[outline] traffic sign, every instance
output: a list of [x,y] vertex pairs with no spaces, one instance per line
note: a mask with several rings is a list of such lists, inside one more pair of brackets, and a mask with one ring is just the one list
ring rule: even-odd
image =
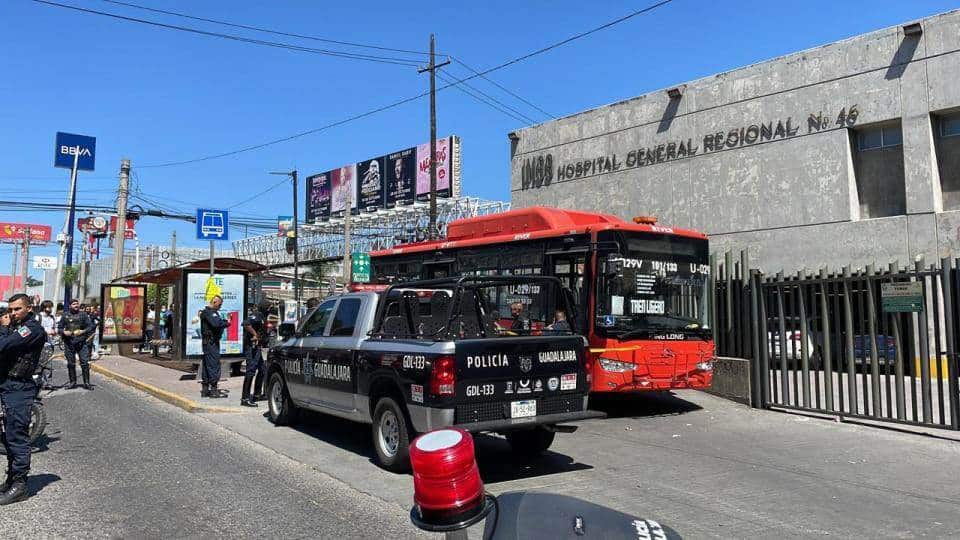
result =
[[96,138],[88,136],[61,132],[57,132],[55,144],[55,158],[54,167],[71,169],[74,164],[74,155],[78,153],[77,164],[77,170],[93,171],[95,167]]
[[33,256],[33,269],[56,269],[58,265],[57,264],[57,258],[50,256]]
[[371,268],[370,255],[367,253],[353,253],[351,260],[351,273],[353,282],[361,283],[365,283],[369,282],[371,278],[370,273]]
[[196,219],[197,229],[197,239],[202,240],[229,240],[229,223],[227,210],[209,209],[197,209]]

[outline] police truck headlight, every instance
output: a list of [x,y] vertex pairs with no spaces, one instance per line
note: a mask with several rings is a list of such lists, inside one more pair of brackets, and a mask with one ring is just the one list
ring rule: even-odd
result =
[[613,372],[623,372],[632,371],[636,368],[636,364],[624,362],[603,357],[599,357],[600,366],[606,371]]

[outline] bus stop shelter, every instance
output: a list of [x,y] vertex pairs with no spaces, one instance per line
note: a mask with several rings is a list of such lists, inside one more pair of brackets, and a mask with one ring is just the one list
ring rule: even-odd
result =
[[[205,291],[210,274],[210,259],[204,259],[185,263],[172,267],[129,275],[114,280],[104,287],[122,284],[154,285],[158,288],[169,288],[168,305],[173,315],[168,341],[162,342],[169,347],[169,353],[164,355],[164,359],[183,362],[199,363],[201,358],[198,311],[206,305]],[[246,305],[254,300],[251,291],[251,285],[259,280],[260,275],[267,267],[254,262],[235,258],[222,257],[214,259],[213,277],[224,300],[221,310],[232,313],[235,322],[226,332],[226,338],[221,345],[221,355],[225,362],[238,364],[243,361],[241,320],[246,316]],[[134,349],[143,347],[142,343],[126,341],[121,341],[115,344],[122,356],[134,355]],[[107,298],[101,298],[101,305],[106,306]],[[154,321],[154,330],[159,329],[159,322]],[[147,297],[146,302],[156,301]],[[160,342],[155,339],[153,345]]]

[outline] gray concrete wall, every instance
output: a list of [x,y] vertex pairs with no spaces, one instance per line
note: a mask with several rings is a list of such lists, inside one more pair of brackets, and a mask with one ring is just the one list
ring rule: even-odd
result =
[[[959,218],[944,213],[931,114],[960,106],[960,10],[922,20],[923,35],[906,38],[901,27],[890,28],[681,85],[683,96],[672,101],[664,90],[517,131],[512,146],[511,192],[514,208],[543,205],[609,212],[623,217],[655,214],[663,224],[702,230],[711,235],[715,249],[751,247],[756,262],[769,269],[792,271],[804,267],[858,265],[897,258],[906,263],[917,254],[932,258],[954,247],[957,233],[946,231]],[[900,120],[903,133],[902,156],[906,214],[873,220],[861,215],[850,130]]]

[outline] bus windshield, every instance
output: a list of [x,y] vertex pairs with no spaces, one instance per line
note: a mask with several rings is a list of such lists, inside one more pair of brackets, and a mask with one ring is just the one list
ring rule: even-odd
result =
[[676,236],[668,234],[619,232],[609,231],[598,237],[600,246],[595,321],[597,334],[622,339],[639,339],[655,337],[661,339],[709,339],[708,282],[710,271],[708,257],[708,244],[706,240]]

